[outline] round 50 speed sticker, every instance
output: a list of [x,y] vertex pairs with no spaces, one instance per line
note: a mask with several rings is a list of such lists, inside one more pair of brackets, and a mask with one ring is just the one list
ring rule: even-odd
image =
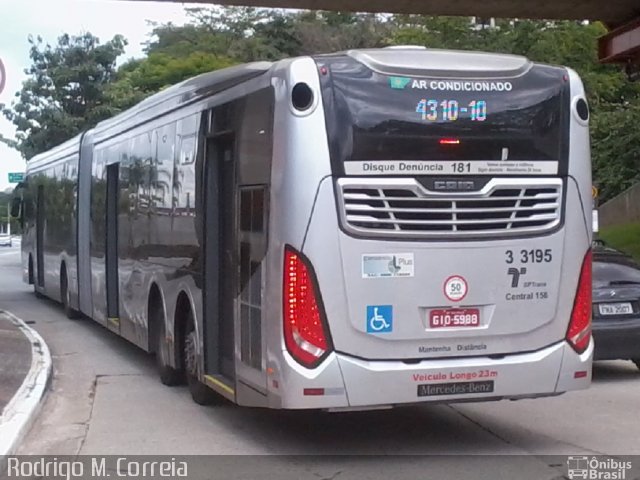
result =
[[457,302],[462,300],[466,295],[468,291],[468,287],[467,282],[462,276],[458,275],[454,275],[449,277],[445,280],[444,287],[444,293],[447,298],[451,301]]

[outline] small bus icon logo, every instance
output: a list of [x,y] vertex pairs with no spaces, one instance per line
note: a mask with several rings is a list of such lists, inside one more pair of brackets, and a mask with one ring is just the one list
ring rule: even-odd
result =
[[567,460],[568,472],[568,477],[570,480],[577,479],[588,479],[589,465],[589,460],[587,456],[569,456]]

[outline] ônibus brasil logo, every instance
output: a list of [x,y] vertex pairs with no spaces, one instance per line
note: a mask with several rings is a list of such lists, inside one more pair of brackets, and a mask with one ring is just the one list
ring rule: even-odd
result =
[[394,89],[405,89],[407,85],[411,82],[411,78],[394,76],[390,76],[392,77],[389,77],[389,83],[391,88]]
[[568,476],[569,480],[627,480],[627,471],[632,468],[632,462],[611,458],[590,456],[569,456],[567,460]]

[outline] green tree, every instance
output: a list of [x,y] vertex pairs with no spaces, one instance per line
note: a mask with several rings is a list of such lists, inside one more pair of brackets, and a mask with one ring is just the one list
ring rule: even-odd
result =
[[378,14],[350,14],[320,11],[312,11],[299,14],[295,19],[296,38],[300,41],[299,55],[306,55],[339,51],[351,49],[383,47],[389,45],[390,30],[393,25]]
[[183,27],[177,27],[170,24],[157,26],[153,32],[154,40],[149,42],[147,50],[149,54],[162,53],[172,56],[185,55],[195,52],[200,52],[232,58],[237,62],[249,62],[259,60],[273,60],[298,54],[299,42],[296,37],[295,21],[296,15],[289,13],[283,13],[277,10],[258,9],[250,7],[199,7],[186,9],[191,22]]
[[273,60],[298,54],[299,44],[297,40],[293,15],[253,8],[231,7],[187,8],[191,23],[180,27],[172,24],[155,25],[146,48],[147,58],[127,61],[119,70],[116,80],[106,90],[110,106],[119,109],[128,108],[149,95],[193,76],[227,67],[238,63],[259,60]]
[[107,88],[106,95],[111,105],[119,110],[130,107],[148,95],[180,82],[185,79],[207,72],[231,66],[237,62],[230,58],[218,56],[214,54],[202,52],[193,52],[185,56],[174,57],[164,53],[152,53],[143,60],[129,62],[127,68],[119,72],[118,79]]
[[61,143],[113,114],[115,109],[105,100],[105,88],[116,75],[116,59],[123,53],[126,42],[121,35],[101,45],[98,38],[89,33],[78,36],[62,35],[55,46],[45,44],[41,38],[29,37],[31,65],[26,71],[28,77],[10,108],[0,103],[2,114],[15,125],[17,132],[15,141],[0,139],[19,151],[28,159]]
[[391,18],[392,27],[390,37],[391,43],[395,45],[420,45],[432,48],[469,49],[474,35],[469,17],[436,17],[416,15],[396,15]]
[[609,105],[601,107],[597,115],[592,116],[591,126],[593,169],[594,182],[600,187],[599,202],[604,202],[620,193],[627,188],[640,181],[640,102],[636,101],[626,106],[618,105]]
[[246,44],[252,39],[254,30],[257,26],[267,21],[270,11],[248,7],[199,7],[186,9],[190,22],[181,28],[170,24],[156,26],[152,33],[153,39],[147,45],[147,54],[160,53],[174,57],[185,56],[195,52],[199,52],[233,58],[239,61],[249,61],[254,60],[242,55],[242,51],[246,49]]

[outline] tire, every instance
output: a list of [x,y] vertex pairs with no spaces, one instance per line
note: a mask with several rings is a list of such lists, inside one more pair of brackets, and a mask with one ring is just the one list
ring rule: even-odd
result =
[[61,275],[61,300],[64,312],[67,318],[72,319],[77,319],[81,317],[80,312],[74,309],[70,306],[70,293],[68,287],[68,283],[66,271],[67,270],[63,269]]
[[33,285],[33,288],[34,294],[37,299],[41,299],[45,298],[45,295],[44,295],[37,290],[37,283],[35,277],[35,273],[32,256],[30,254],[29,259],[29,274],[28,272],[29,278],[29,284]]
[[184,383],[184,377],[183,372],[169,365],[169,360],[171,353],[166,338],[166,333],[165,316],[162,307],[158,305],[155,305],[150,308],[150,325],[155,325],[155,352],[156,366],[161,383],[167,386],[176,386]]
[[190,393],[194,402],[200,405],[211,405],[223,403],[223,398],[216,393],[198,379],[198,366],[196,356],[196,344],[197,340],[192,313],[190,311],[186,322],[182,348],[186,379]]
[[33,285],[35,285],[34,277],[33,260],[31,255],[29,255],[28,266],[28,284]]
[[639,370],[640,368],[640,358],[634,358],[636,359],[632,359],[632,361],[636,366]]

